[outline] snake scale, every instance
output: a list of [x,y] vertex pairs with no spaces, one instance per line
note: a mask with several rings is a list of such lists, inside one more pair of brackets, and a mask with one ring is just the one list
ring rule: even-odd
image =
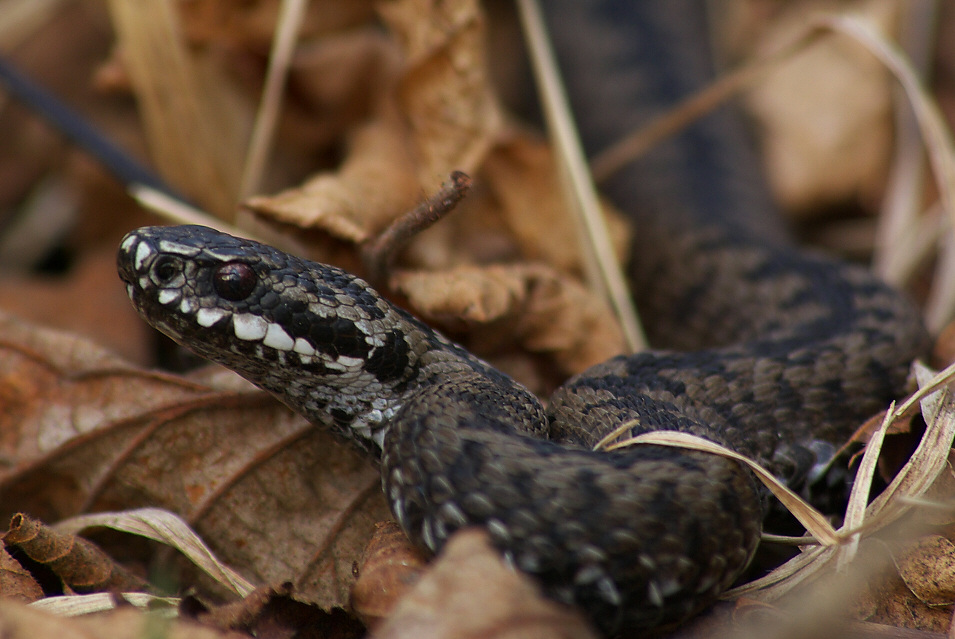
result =
[[[536,577],[550,597],[581,606],[607,635],[679,622],[712,602],[747,567],[760,536],[763,503],[753,477],[737,463],[717,456],[654,445],[594,453],[592,445],[624,421],[638,420],[630,433],[674,429],[705,437],[758,460],[786,478],[811,467],[819,441],[836,441],[903,391],[909,364],[929,343],[915,308],[865,270],[799,251],[789,243],[761,179],[738,116],[724,108],[615,175],[603,189],[633,219],[636,230],[631,267],[634,292],[656,350],[611,359],[572,378],[552,396],[546,408],[524,388],[385,300],[354,275],[253,242],[195,226],[142,228],[127,235],[119,249],[119,271],[134,305],[149,323],[197,353],[234,369],[311,420],[380,452],[383,487],[395,516],[412,540],[436,552],[455,529],[480,524],[512,565]],[[674,0],[664,3],[552,0],[544,3],[586,145],[597,151],[710,78],[700,1]]]

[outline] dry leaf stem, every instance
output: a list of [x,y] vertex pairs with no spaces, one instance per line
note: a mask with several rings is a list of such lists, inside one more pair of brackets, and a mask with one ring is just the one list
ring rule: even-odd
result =
[[409,212],[396,219],[386,228],[361,246],[361,255],[363,263],[367,270],[369,279],[376,283],[386,283],[390,264],[397,251],[406,245],[409,240],[422,231],[428,228],[451,212],[471,188],[472,181],[470,177],[461,171],[453,171],[449,182],[444,184],[440,190]]

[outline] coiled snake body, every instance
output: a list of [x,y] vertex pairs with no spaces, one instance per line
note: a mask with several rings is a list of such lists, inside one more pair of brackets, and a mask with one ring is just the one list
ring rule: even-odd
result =
[[[772,211],[729,113],[719,114],[613,179],[606,189],[638,222],[632,279],[653,340],[669,349],[614,358],[573,378],[555,393],[546,409],[522,387],[378,296],[365,282],[336,268],[300,259],[270,247],[195,226],[138,229],[123,239],[118,267],[133,303],[148,322],[199,354],[232,368],[310,419],[381,451],[383,486],[395,516],[412,539],[434,551],[459,527],[480,524],[515,566],[536,577],[551,597],[579,605],[608,633],[675,622],[701,609],[732,583],[751,559],[761,530],[762,502],[750,472],[722,457],[657,446],[594,453],[592,445],[624,421],[637,420],[631,432],[678,430],[700,435],[761,461],[783,475],[798,474],[811,464],[818,441],[836,440],[903,390],[909,362],[926,350],[926,337],[913,306],[865,271],[797,251],[785,242],[773,217],[757,218],[751,211]],[[574,97],[578,95],[585,139],[598,148],[644,117],[631,112],[656,77],[671,83],[703,63],[681,60],[681,74],[667,75],[673,57],[685,57],[680,37],[698,50],[692,8],[682,2],[648,3],[552,0],[547,3]],[[647,72],[633,48],[649,47],[652,37],[665,40]],[[663,165],[690,182],[671,187],[670,178],[639,180]],[[669,90],[681,95],[705,74]]]

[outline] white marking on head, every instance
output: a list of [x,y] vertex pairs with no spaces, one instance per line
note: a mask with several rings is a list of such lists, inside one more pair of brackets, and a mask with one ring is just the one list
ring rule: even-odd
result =
[[293,350],[301,355],[306,356],[314,355],[316,351],[309,342],[302,338],[296,338],[293,348]]
[[181,292],[179,289],[161,289],[157,297],[158,302],[163,305],[171,304],[179,300]]
[[281,351],[291,351],[294,345],[294,341],[280,325],[273,323],[269,323],[263,343],[265,345]]
[[183,298],[180,304],[180,309],[181,313],[186,314],[193,314],[196,310],[196,300],[188,298]]
[[387,428],[381,428],[373,432],[372,437],[374,442],[378,445],[379,449],[384,449],[384,442],[385,436],[387,432]]
[[200,253],[201,249],[197,247],[186,246],[181,244],[164,240],[159,241],[159,248],[161,252],[170,253],[187,257],[194,257]]
[[345,367],[349,368],[353,368],[358,367],[362,365],[364,361],[360,358],[356,358],[342,355],[344,356],[339,356],[336,360],[337,362]]
[[134,297],[135,287],[131,284],[127,284],[126,286],[127,294],[130,298]]
[[258,316],[250,314],[238,314],[233,316],[233,328],[237,338],[248,341],[258,341],[265,337],[268,327],[268,322]]
[[139,238],[134,235],[128,235],[122,242],[120,247],[123,251],[128,253],[131,247],[137,242]]
[[146,242],[141,242],[137,247],[134,261],[134,265],[137,270],[141,268],[145,259],[150,256],[153,252],[152,250]]
[[229,314],[228,312],[222,309],[214,308],[200,308],[196,315],[196,320],[199,325],[205,327],[209,327],[218,322]]

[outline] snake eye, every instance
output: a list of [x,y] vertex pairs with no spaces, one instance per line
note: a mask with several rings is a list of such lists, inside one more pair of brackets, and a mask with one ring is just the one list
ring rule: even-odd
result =
[[176,277],[181,274],[181,264],[179,259],[171,256],[160,256],[156,261],[152,270],[152,278],[155,283],[160,286],[170,285]]
[[257,283],[257,276],[251,267],[243,263],[230,263],[218,268],[215,272],[213,280],[215,290],[222,298],[232,301],[239,301],[244,299],[252,293]]

